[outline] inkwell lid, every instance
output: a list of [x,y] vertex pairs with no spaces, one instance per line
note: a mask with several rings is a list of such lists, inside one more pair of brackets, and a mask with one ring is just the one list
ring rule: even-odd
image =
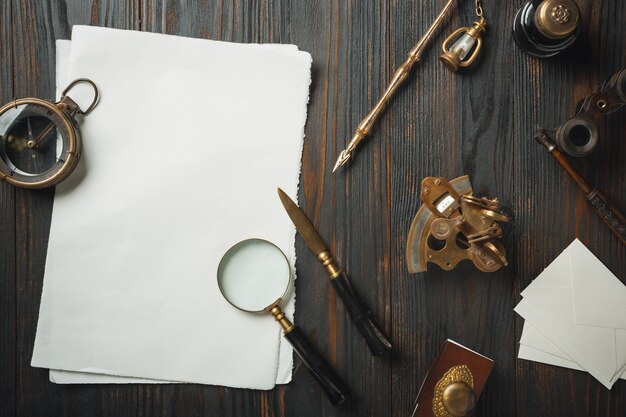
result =
[[544,0],[537,8],[535,15],[535,23],[538,30],[541,34],[551,39],[560,39],[568,37],[575,32],[579,24],[580,16],[580,10],[577,4],[572,0]]

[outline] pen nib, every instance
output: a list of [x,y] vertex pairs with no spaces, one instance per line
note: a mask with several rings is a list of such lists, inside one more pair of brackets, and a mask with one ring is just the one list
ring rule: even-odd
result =
[[334,173],[340,167],[347,163],[350,158],[351,158],[352,154],[352,152],[346,149],[341,152],[338,158],[332,171]]

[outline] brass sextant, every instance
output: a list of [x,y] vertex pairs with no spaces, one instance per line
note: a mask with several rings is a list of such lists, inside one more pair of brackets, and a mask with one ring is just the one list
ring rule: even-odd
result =
[[478,269],[485,272],[494,272],[508,264],[505,249],[499,239],[504,234],[500,224],[508,222],[510,217],[501,212],[497,199],[480,198],[472,195],[472,189],[467,175],[450,181],[439,177],[428,177],[423,180],[420,197],[423,203],[412,223],[408,238],[407,257],[409,272],[423,272],[427,270],[427,263],[433,263],[447,271],[452,270],[463,259],[471,260]]

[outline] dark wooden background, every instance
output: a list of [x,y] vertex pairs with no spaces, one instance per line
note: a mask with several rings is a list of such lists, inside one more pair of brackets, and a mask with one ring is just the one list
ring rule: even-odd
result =
[[[0,416],[410,416],[415,395],[430,363],[446,338],[452,338],[495,359],[496,366],[476,411],[478,416],[626,416],[626,382],[618,381],[610,392],[586,373],[515,359],[523,321],[512,312],[521,291],[577,236],[622,280],[626,282],[626,251],[587,207],[580,192],[531,137],[538,125],[552,127],[571,115],[577,101],[626,64],[626,2],[619,0],[580,0],[585,27],[576,47],[557,59],[537,60],[521,52],[511,38],[511,21],[523,1],[483,0],[489,27],[481,62],[466,74],[451,74],[436,61],[442,35],[398,95],[350,168],[331,176],[331,167],[359,120],[376,100],[397,65],[438,13],[444,0],[161,0],[2,0],[0,4],[0,96],[4,101],[23,96],[54,97],[55,39],[69,38],[72,24],[89,24],[240,42],[294,43],[313,55],[313,80],[306,133],[299,201],[320,229],[393,340],[394,350],[390,357],[373,358],[349,321],[315,260],[298,237],[298,305],[296,317],[354,390],[351,400],[338,408],[331,407],[302,365],[297,361],[292,384],[267,392],[194,385],[60,386],[49,383],[47,371],[30,367],[41,291],[54,190],[27,191],[0,184]],[[495,274],[483,274],[464,264],[447,274],[434,267],[429,273],[408,275],[404,256],[409,225],[419,206],[419,183],[424,176],[454,177],[468,173],[478,194],[499,198],[515,212],[514,228],[506,242],[511,264]],[[626,109],[607,122],[599,149],[584,161],[575,161],[587,177],[626,211]],[[446,33],[474,19],[472,0],[462,0]]]

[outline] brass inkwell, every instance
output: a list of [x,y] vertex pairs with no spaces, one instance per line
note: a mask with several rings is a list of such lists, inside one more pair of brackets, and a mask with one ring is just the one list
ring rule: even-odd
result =
[[513,37],[520,48],[531,55],[540,58],[548,58],[560,53],[574,44],[581,31],[581,12],[575,0],[530,0],[515,13],[513,21]]

